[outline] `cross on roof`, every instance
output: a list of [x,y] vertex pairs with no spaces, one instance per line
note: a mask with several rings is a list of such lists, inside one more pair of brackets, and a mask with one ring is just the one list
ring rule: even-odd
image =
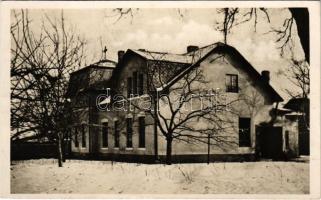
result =
[[106,54],[108,50],[106,46],[105,46],[102,52],[103,52],[104,60],[108,59],[107,58]]

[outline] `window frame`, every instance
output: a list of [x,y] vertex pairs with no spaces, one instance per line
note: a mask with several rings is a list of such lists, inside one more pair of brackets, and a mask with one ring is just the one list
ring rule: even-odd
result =
[[108,132],[109,134],[108,125],[108,121],[106,121],[102,122],[101,132],[102,134],[102,146],[100,147],[104,148],[108,148]]
[[[226,74],[225,77],[225,85],[226,89],[225,91],[229,93],[237,93],[239,92],[238,75],[239,74]],[[233,83],[233,78],[235,78],[234,82]],[[233,84],[235,81],[235,85]]]
[[139,73],[138,76],[138,95],[143,95],[144,93],[144,74],[143,73]]
[[133,84],[132,82],[133,91],[132,91],[135,96],[138,94],[138,73],[139,72],[135,71],[133,73],[133,79],[132,77]]
[[126,118],[126,148],[133,148],[133,143],[132,139],[133,135],[133,119],[131,117],[127,117],[129,118]]
[[75,130],[75,139],[74,144],[76,148],[79,148],[79,144],[78,135],[78,130],[76,129],[78,129],[76,125]]
[[82,148],[86,148],[87,146],[86,135],[86,131],[85,124],[81,124],[81,129],[82,135],[81,139],[82,138],[81,144]]
[[119,148],[120,145],[119,144],[120,133],[119,128],[119,122],[118,120],[114,120],[114,148]]
[[133,86],[132,81],[133,83],[133,78],[131,77],[127,77],[127,97],[130,98],[133,92]]

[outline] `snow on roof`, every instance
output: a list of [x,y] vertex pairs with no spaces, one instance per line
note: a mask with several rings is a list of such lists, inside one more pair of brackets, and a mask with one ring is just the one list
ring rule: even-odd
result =
[[187,53],[181,54],[175,54],[164,52],[154,52],[146,50],[135,50],[131,49],[132,51],[149,60],[153,60],[164,61],[180,63],[192,64],[196,62],[201,58],[211,51],[212,49],[216,47],[218,43],[214,43],[214,44],[209,45],[198,49],[198,50]]
[[132,50],[132,51],[149,60],[154,60],[165,61],[183,63],[191,63],[192,59],[192,56],[190,55],[175,54],[158,52],[154,52],[142,50]]
[[91,65],[94,66],[102,67],[111,68],[115,68],[116,66],[116,62],[111,60],[107,60],[108,59],[104,60],[101,60]]

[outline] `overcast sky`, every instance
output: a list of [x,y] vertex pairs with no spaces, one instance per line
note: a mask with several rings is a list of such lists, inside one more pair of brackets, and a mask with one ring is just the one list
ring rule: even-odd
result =
[[[101,49],[100,39],[104,47],[108,47],[107,57],[113,60],[117,60],[117,51],[131,48],[176,53],[184,53],[188,45],[204,46],[216,42],[223,41],[223,34],[216,29],[218,23],[222,22],[224,16],[216,11],[217,9],[145,9],[133,10],[133,16],[127,15],[117,21],[119,15],[110,9],[90,9],[86,10],[64,10],[64,15],[68,24],[72,24],[82,36],[86,38],[88,46],[87,51],[88,58],[87,63],[98,61],[101,57]],[[256,32],[254,29],[254,19],[248,22],[235,27],[228,36],[228,44],[233,46],[259,71],[266,69],[271,71],[271,80],[274,87],[285,97],[284,89],[293,87],[278,72],[289,66],[289,53],[280,56],[279,44],[275,42],[277,38],[275,34],[269,32],[273,28],[280,28],[285,20],[290,14],[287,9],[268,9],[271,23],[267,23],[267,19],[263,12],[258,12],[258,22]],[[34,29],[39,29],[40,20],[45,13],[51,17],[59,17],[61,10],[29,10],[30,19],[33,19]],[[302,59],[304,55],[296,31],[296,26],[294,24],[292,41],[294,56],[298,59]]]

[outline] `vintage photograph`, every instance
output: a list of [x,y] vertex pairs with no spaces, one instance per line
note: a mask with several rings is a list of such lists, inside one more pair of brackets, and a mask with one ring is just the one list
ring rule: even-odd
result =
[[306,7],[272,7],[164,8],[114,8],[88,9],[10,9],[10,188],[12,194],[199,194],[310,194],[310,41],[310,10]]

